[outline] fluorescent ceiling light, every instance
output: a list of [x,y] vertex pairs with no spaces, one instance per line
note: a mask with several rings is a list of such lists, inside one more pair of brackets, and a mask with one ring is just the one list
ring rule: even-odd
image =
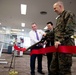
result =
[[21,23],[21,26],[24,27],[25,27],[25,23]]
[[11,29],[11,31],[12,31],[15,32],[13,31],[19,32],[22,30],[18,29]]
[[21,14],[26,15],[27,4],[26,6],[26,4],[21,4]]
[[9,33],[13,33],[16,34],[20,32],[11,32]]

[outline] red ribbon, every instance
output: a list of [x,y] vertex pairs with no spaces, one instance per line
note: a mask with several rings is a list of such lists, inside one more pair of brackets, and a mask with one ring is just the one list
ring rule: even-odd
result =
[[14,49],[18,51],[24,51],[22,52],[26,51],[26,48],[21,48],[15,45],[14,44]]
[[36,49],[32,50],[30,54],[32,55],[33,54],[43,54],[47,53],[56,52],[69,53],[74,54],[75,53],[76,55],[76,46],[60,46],[57,48],[53,47],[55,46],[51,46],[49,47],[38,49]]

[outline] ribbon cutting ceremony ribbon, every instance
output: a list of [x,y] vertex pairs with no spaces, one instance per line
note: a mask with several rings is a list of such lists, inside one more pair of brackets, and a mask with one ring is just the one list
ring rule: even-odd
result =
[[60,46],[57,48],[53,47],[55,46],[51,46],[49,47],[38,49],[33,49],[30,54],[30,55],[35,54],[43,54],[47,53],[56,52],[67,53],[76,54],[76,46]]
[[14,44],[14,49],[18,51],[24,51],[22,52],[26,51],[26,48],[21,48],[15,45]]

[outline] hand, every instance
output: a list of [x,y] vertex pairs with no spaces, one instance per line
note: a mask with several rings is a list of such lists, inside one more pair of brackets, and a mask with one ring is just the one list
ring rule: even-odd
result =
[[44,33],[43,36],[46,36],[46,33]]
[[44,44],[47,44],[47,41],[44,41]]
[[39,43],[40,47],[41,46],[45,45],[43,43]]
[[56,41],[55,44],[54,44],[57,49],[58,47],[61,43],[58,41]]

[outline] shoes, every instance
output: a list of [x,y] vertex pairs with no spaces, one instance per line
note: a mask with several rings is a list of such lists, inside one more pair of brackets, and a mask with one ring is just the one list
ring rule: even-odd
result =
[[31,73],[31,75],[35,75],[35,73]]
[[44,72],[40,71],[38,71],[38,73],[42,74],[46,74]]

